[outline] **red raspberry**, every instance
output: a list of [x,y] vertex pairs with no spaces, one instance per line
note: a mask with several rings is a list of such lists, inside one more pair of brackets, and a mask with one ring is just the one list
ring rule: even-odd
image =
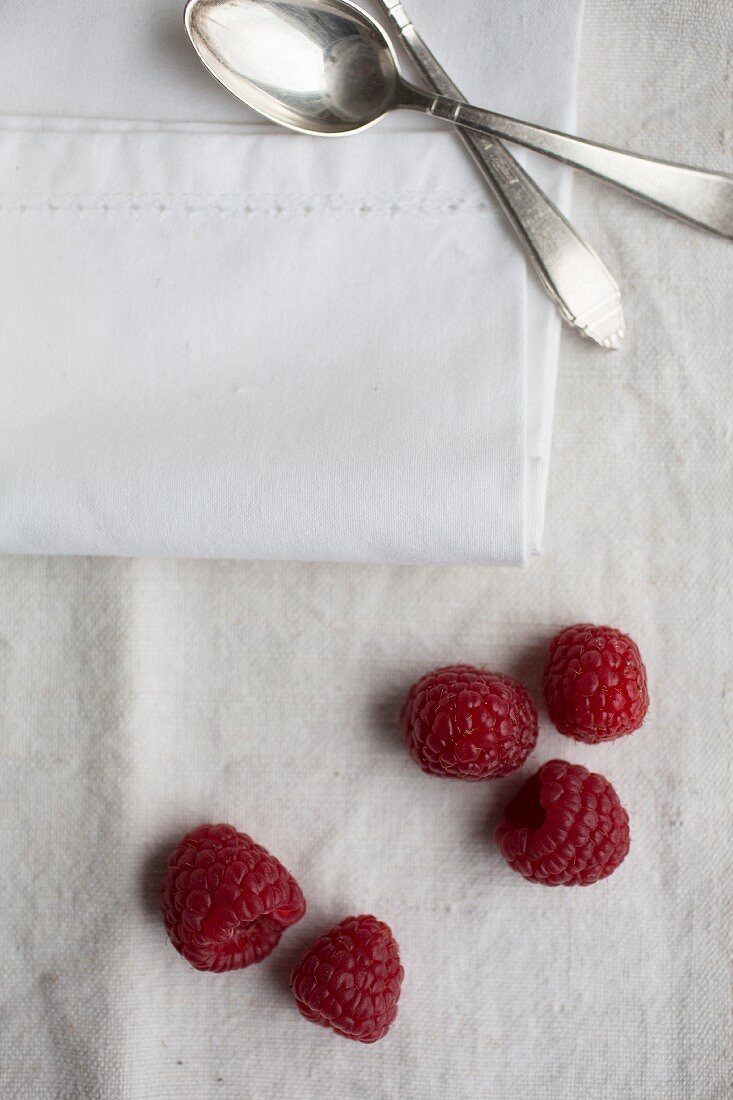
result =
[[580,624],[564,628],[551,642],[543,680],[543,689],[550,717],[559,732],[588,743],[608,741],[633,732],[641,726],[649,705],[645,668],[636,644],[630,637],[613,628],[588,624]]
[[608,876],[619,866],[629,851],[630,840],[628,816],[611,784],[603,776],[591,773],[583,767],[553,759],[527,780],[506,807],[496,831],[497,843],[507,862],[528,880],[549,885],[588,885]]
[[402,733],[413,758],[425,772],[436,776],[478,780],[503,776],[521,767],[536,744],[538,733],[537,712],[525,688],[517,681],[506,675],[482,671],[468,665],[457,665],[439,669],[424,676],[411,687],[401,715]]
[[318,939],[306,952],[293,971],[291,985],[301,1014],[314,1023],[331,1028],[340,1035],[364,1043],[373,1043],[385,1036],[396,1017],[403,972],[400,962],[398,946],[388,926],[372,916],[365,915],[346,919]]
[[220,972],[246,967],[265,958],[276,946],[284,929],[301,919],[305,911],[305,900],[296,882],[279,861],[249,837],[226,824],[212,825],[204,824],[184,836],[169,858],[162,888],[162,908],[166,929],[174,947],[198,970]]

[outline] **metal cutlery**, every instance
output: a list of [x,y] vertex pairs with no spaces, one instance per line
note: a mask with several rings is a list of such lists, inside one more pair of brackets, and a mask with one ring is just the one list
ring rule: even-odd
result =
[[190,0],[185,10],[185,23],[192,42],[205,66],[238,98],[273,121],[302,133],[328,135],[353,133],[373,125],[388,112],[402,108],[416,110],[463,127],[514,141],[592,174],[681,219],[726,237],[733,237],[733,177],[644,157],[527,123],[418,88],[400,76],[394,48],[380,25],[348,0]]
[[[555,301],[564,319],[582,333],[607,349],[617,347],[625,332],[619,287],[600,259],[498,139],[460,128],[458,134],[510,220],[544,286]],[[460,101],[464,98],[428,48],[409,19],[400,0],[375,0],[399,33],[401,43],[430,87],[439,93]]]

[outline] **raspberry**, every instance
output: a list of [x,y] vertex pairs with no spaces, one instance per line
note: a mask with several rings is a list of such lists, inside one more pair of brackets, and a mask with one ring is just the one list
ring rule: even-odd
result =
[[630,637],[613,628],[588,624],[578,624],[564,629],[551,641],[543,679],[543,689],[550,717],[559,732],[587,743],[608,741],[633,732],[641,726],[649,705],[645,668],[636,644]]
[[527,780],[506,807],[496,831],[497,843],[507,862],[528,880],[549,885],[588,885],[608,876],[619,866],[629,851],[630,841],[628,816],[611,784],[603,776],[591,773],[583,767],[553,759]]
[[193,967],[204,971],[221,972],[245,967],[264,959],[276,946],[284,929],[301,919],[305,911],[305,900],[296,882],[279,861],[246,835],[226,824],[213,825],[203,824],[184,836],[169,858],[162,888],[162,908],[166,929],[173,945]]
[[506,675],[482,671],[468,665],[457,665],[439,669],[422,677],[410,688],[401,716],[402,733],[413,758],[424,771],[432,775],[470,780],[480,780],[504,776],[520,767],[535,746],[538,734],[537,712],[525,688],[517,681]]
[[398,946],[388,926],[371,915],[347,918],[321,937],[309,948],[293,971],[291,985],[300,1012],[307,1019],[322,1026],[329,1027],[339,1034],[362,1043],[374,1043],[385,1036],[396,1017],[403,972],[400,962]]

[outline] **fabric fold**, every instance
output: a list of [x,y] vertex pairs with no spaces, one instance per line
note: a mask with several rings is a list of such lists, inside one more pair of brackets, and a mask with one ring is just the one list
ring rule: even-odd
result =
[[[308,559],[354,561],[523,563],[540,544],[558,330],[552,306],[539,298],[511,230],[451,131],[418,119],[391,119],[365,134],[338,141],[300,137],[252,120],[209,119],[58,117],[48,113],[18,113],[16,89],[0,122],[0,210],[5,246],[0,262],[0,291],[11,306],[4,335],[6,368],[0,379],[0,547],[6,552]],[[538,47],[535,93],[541,104],[541,76],[557,75],[555,124],[571,115],[579,3],[568,1],[540,21],[554,32]],[[559,201],[566,185],[562,170],[542,165],[545,184]],[[153,90],[161,74],[140,72]],[[510,42],[519,60],[521,40]]]

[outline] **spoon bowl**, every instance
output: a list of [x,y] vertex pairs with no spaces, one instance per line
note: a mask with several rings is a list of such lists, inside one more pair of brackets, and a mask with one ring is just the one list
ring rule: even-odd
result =
[[400,79],[392,43],[366,12],[333,0],[189,0],[185,10],[185,26],[201,61],[230,92],[270,120],[302,133],[329,135],[353,133],[369,127],[395,105]]
[[390,110],[402,107],[425,112],[451,124],[513,141],[592,174],[677,217],[727,237],[733,237],[733,177],[656,160],[540,127],[447,97],[423,91],[400,77],[394,50],[384,31],[369,15],[347,0],[188,0],[184,25],[201,60],[216,78],[239,99],[274,122],[302,133],[333,136],[365,130]]

